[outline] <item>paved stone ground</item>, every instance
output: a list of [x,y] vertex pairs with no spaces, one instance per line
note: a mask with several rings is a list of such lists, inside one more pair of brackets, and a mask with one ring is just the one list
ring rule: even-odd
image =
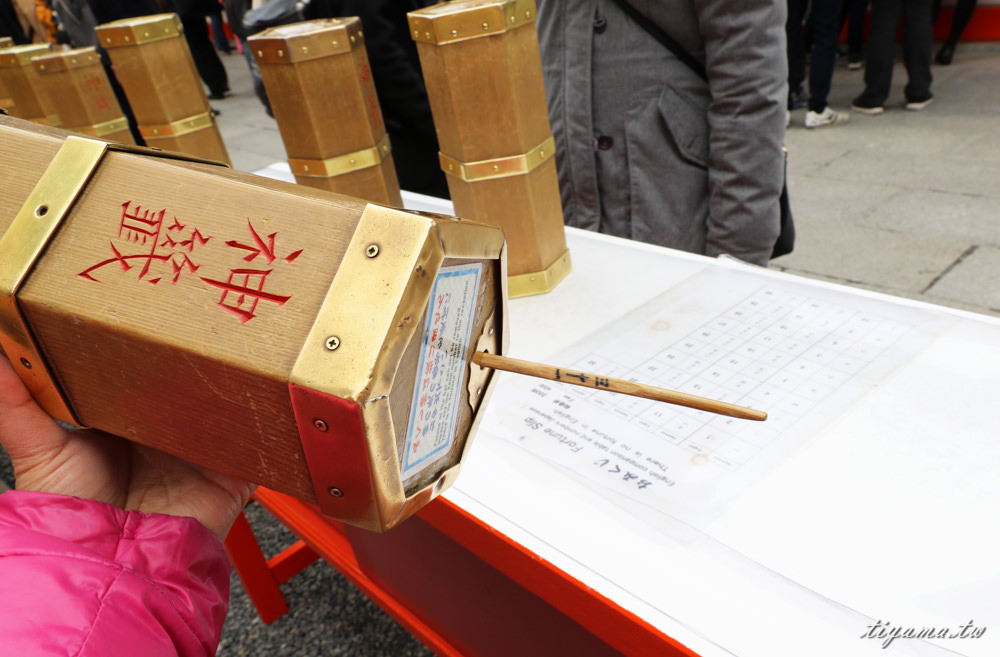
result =
[[[1000,86],[994,83],[1000,73],[1000,44],[962,44],[951,67],[934,66],[934,103],[921,112],[905,111],[902,89],[907,79],[901,65],[896,66],[892,92],[883,115],[873,117],[854,113],[847,125],[807,131],[802,125],[805,109],[796,111],[785,141],[789,150],[789,185],[799,236],[795,252],[774,262],[774,266],[791,272],[989,314],[1000,314],[1000,167]],[[849,110],[850,101],[863,90],[863,71],[848,71],[842,62],[837,68],[829,102],[836,110]]]

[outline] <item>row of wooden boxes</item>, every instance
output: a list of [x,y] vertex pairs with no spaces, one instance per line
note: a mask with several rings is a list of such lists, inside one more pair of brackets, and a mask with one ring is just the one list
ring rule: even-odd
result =
[[[412,40],[416,41],[440,146],[440,164],[445,173],[456,215],[503,228],[509,244],[509,295],[518,296],[550,291],[570,269],[540,62],[533,0],[464,0],[436,5],[408,14]],[[395,207],[403,205],[390,140],[383,120],[358,17],[309,21],[272,28],[248,39],[259,67],[296,182]],[[114,22],[98,28],[98,39],[109,55],[135,115],[139,130],[148,145],[228,163],[229,158],[175,15],[165,14]],[[132,141],[95,49],[54,52],[47,46],[21,46],[0,50],[0,80],[18,91],[10,114],[115,141]]]
[[106,64],[113,65],[116,79],[121,85],[143,141],[149,146],[229,163],[229,157],[176,15],[165,14],[108,23],[97,28],[97,38],[106,56],[96,48],[55,49],[51,44],[0,45],[0,105],[12,116],[120,143],[135,144],[130,126],[107,73]]
[[[549,291],[570,271],[570,260],[563,229],[563,218],[536,33],[534,0],[469,0],[439,4],[408,14],[411,38],[416,42],[438,138],[441,162],[456,215],[503,228],[509,245],[509,295],[513,297]],[[364,44],[363,26],[357,17],[309,21],[270,29],[248,39],[260,70],[297,183],[356,195],[395,206],[400,202],[389,140],[379,107]]]

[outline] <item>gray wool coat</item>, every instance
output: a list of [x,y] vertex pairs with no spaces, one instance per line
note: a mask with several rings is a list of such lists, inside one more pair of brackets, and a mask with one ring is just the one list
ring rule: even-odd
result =
[[707,68],[708,84],[630,18],[611,0],[538,0],[537,24],[565,218],[570,225],[710,256],[728,254],[748,262],[766,265],[779,230],[779,198],[784,178],[783,148],[787,95],[787,64],[784,27],[786,11],[785,0],[631,0],[631,4],[661,27]]

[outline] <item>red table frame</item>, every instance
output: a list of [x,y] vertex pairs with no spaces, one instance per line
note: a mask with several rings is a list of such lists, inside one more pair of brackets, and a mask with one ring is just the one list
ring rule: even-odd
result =
[[240,516],[225,543],[233,565],[263,622],[270,623],[289,610],[279,586],[321,557],[439,656],[558,654],[697,657],[692,651],[636,616],[505,536],[446,499],[439,498],[396,529],[381,535],[348,526],[322,516],[316,507],[263,487],[255,495],[255,501],[300,539],[271,559],[265,557],[245,516]]

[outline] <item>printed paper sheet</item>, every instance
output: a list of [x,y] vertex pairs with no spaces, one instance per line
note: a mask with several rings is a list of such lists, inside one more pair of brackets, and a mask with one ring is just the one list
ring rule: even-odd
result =
[[737,419],[619,394],[525,377],[506,389],[502,401],[506,437],[537,454],[574,471],[585,480],[700,528],[720,513],[726,503],[778,461],[836,419],[843,410],[916,353],[921,344],[944,328],[941,320],[920,309],[890,306],[821,286],[801,285],[750,268],[718,265],[691,278],[643,308],[564,352],[555,365],[636,381],[763,410],[770,416],[763,422]]

